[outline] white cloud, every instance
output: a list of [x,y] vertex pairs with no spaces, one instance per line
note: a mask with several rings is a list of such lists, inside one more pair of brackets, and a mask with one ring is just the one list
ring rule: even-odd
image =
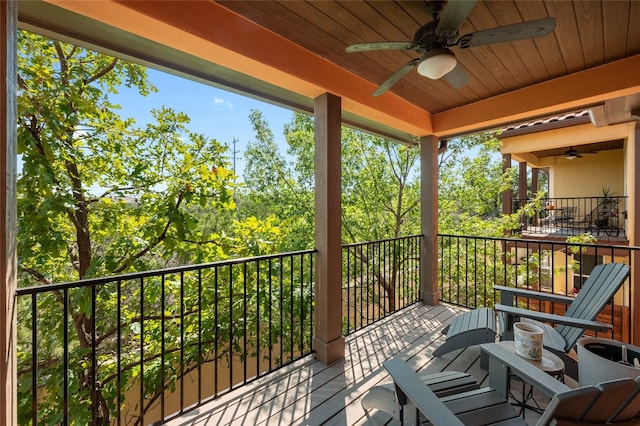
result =
[[213,101],[214,105],[217,109],[223,106],[225,106],[230,109],[231,109],[235,108],[231,102],[219,97],[214,97]]

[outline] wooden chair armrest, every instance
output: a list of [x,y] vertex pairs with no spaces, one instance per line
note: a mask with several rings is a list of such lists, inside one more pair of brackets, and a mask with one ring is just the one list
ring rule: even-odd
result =
[[546,395],[552,397],[560,393],[570,390],[568,386],[550,375],[546,374],[541,374],[541,370],[503,346],[497,343],[489,343],[480,345],[481,350],[490,355],[490,362],[495,362],[504,363],[509,366],[510,371],[532,385]]
[[[518,288],[504,286],[494,285],[494,290],[500,290],[502,295],[502,293],[506,293],[512,296],[510,297],[516,296],[532,298],[539,300],[549,301],[558,303],[562,303],[566,305],[570,304],[574,301],[573,297],[566,296],[549,293]],[[502,296],[502,299],[504,301],[504,296]]]
[[[431,391],[411,368],[402,360],[395,358],[384,363],[385,368],[393,378],[400,403],[405,396],[418,410],[425,417],[435,425],[439,425],[446,426],[451,425],[462,426],[463,424],[435,394]],[[405,416],[409,414],[405,412]]]
[[611,330],[614,327],[610,324],[594,321],[586,320],[559,315],[523,309],[504,305],[498,304],[493,307],[498,312],[502,312],[513,317],[521,317],[533,319],[538,321],[570,326],[589,330],[603,332]]

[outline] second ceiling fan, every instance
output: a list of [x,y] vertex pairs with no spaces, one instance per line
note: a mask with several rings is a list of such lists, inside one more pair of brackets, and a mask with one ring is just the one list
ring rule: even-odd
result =
[[359,43],[351,45],[346,48],[347,53],[387,50],[411,50],[419,53],[421,57],[411,60],[380,85],[372,96],[378,96],[384,93],[414,68],[422,75],[435,80],[443,77],[454,88],[460,88],[467,83],[468,77],[464,69],[457,61],[450,47],[457,47],[462,49],[496,43],[542,37],[550,33],[555,27],[555,18],[548,18],[499,27],[459,36],[459,28],[472,10],[478,0],[450,0],[448,1],[426,1],[427,11],[433,20],[417,29],[412,41]]

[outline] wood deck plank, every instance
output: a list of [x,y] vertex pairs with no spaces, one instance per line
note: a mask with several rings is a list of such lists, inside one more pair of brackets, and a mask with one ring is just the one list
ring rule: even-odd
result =
[[390,416],[373,409],[368,418],[360,402],[371,387],[392,381],[382,365],[384,361],[398,355],[422,375],[443,371],[458,371],[470,373],[483,385],[488,385],[487,372],[480,368],[479,348],[475,347],[454,351],[439,358],[434,358],[431,353],[445,340],[441,331],[461,309],[447,305],[441,305],[433,307],[417,304],[346,337],[345,359],[330,366],[324,366],[311,356],[294,363],[213,401],[168,423],[169,426],[253,425],[290,424],[301,425],[339,425],[388,424]]

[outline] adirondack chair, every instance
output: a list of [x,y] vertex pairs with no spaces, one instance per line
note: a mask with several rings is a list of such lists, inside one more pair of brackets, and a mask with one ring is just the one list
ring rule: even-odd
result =
[[[586,330],[605,331],[612,329],[612,325],[595,321],[598,315],[610,301],[629,275],[630,271],[629,266],[618,263],[601,264],[595,267],[575,298],[523,289],[500,286],[494,286],[495,290],[501,290],[501,303],[494,306],[501,319],[502,340],[513,340],[513,323],[517,320],[534,323],[542,328],[545,333],[543,339],[545,348],[555,353],[565,362],[565,373],[578,381],[577,361],[572,357],[568,355]],[[553,302],[566,304],[568,307],[564,315],[552,314],[515,307],[515,296]]]
[[[525,420],[518,415],[506,398],[494,389],[488,387],[440,398],[435,395],[406,363],[399,359],[393,359],[383,364],[394,380],[399,400],[403,406],[403,417],[401,421],[403,425],[422,424],[423,419],[429,424],[446,426],[499,424],[504,426],[509,425],[526,425]],[[640,425],[640,377],[635,379],[627,378],[602,383],[596,386],[589,386],[572,389],[533,367],[525,365],[527,361],[514,359],[512,366],[518,368],[517,362],[521,362],[525,378],[535,386],[558,390],[536,424],[540,426],[551,425],[600,425],[604,424],[629,425]]]

